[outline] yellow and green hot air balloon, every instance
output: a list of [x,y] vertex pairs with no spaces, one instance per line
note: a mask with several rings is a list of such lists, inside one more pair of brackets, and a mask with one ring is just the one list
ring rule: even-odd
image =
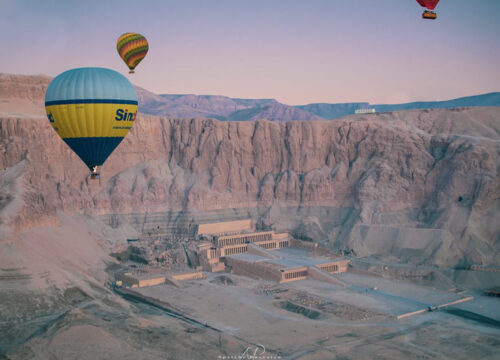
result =
[[45,99],[46,113],[51,125],[63,140],[83,161],[89,168],[93,179],[100,178],[96,167],[101,166],[130,130],[135,120],[138,107],[138,99],[134,88],[127,78],[115,71],[103,68],[77,68],[62,73],[53,79],[47,89]]
[[117,49],[120,56],[129,68],[129,73],[134,73],[134,70],[146,55],[148,51],[149,47],[148,43],[145,37],[140,34],[136,33],[125,33],[118,38],[117,43]]

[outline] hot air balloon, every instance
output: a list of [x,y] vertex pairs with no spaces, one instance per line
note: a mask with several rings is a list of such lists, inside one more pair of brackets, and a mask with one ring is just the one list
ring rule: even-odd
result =
[[435,9],[439,1],[440,0],[417,0],[417,1],[421,6],[426,8],[430,10],[424,10],[424,14],[423,12],[422,16],[424,19],[429,19],[433,20],[437,18],[437,14],[433,11],[429,11]]
[[77,68],[62,73],[55,77],[49,85],[46,92],[45,101],[46,113],[51,125],[63,140],[82,160],[91,169],[91,179],[99,178],[98,166],[102,165],[113,151],[127,134],[134,123],[138,107],[138,99],[133,85],[121,74],[113,70],[102,68]]
[[118,38],[117,43],[117,49],[120,56],[129,68],[129,73],[134,73],[134,70],[146,55],[148,51],[149,47],[148,43],[145,37],[137,33],[125,33]]

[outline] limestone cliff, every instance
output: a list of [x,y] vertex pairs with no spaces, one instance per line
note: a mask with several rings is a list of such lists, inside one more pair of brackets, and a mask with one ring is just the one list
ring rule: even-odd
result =
[[[223,122],[211,119],[170,119],[144,115],[139,116],[131,132],[110,157],[101,170],[102,176],[99,181],[90,181],[86,167],[58,137],[44,117],[4,115],[0,120],[0,227],[21,228],[45,221],[53,222],[57,211],[95,214],[159,212],[169,210],[201,211],[230,208],[259,208],[270,217],[270,224],[302,233],[314,225],[314,238],[340,248],[354,248],[359,255],[389,254],[447,265],[494,263],[498,254],[500,235],[500,108],[463,108],[462,109],[420,110],[347,117],[333,121],[303,121],[280,123],[266,121],[244,122]],[[287,208],[321,207],[347,210],[346,215],[336,219],[334,227],[328,215],[298,221],[290,226],[272,222]]]

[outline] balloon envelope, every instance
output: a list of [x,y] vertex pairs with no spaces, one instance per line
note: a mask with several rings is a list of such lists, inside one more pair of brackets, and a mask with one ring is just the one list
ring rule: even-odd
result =
[[423,7],[425,7],[430,10],[434,10],[436,7],[439,1],[440,0],[417,0],[418,3]]
[[134,87],[124,76],[113,70],[102,68],[77,68],[62,73],[53,79],[47,89],[45,99],[46,113],[51,124],[57,133],[66,143],[83,161],[90,169],[103,164],[107,158],[127,134],[134,123],[138,105],[138,100]]
[[148,51],[149,47],[148,43],[145,37],[137,33],[125,33],[118,38],[117,43],[117,49],[120,56],[127,65],[132,73],[135,68],[142,60],[146,55]]

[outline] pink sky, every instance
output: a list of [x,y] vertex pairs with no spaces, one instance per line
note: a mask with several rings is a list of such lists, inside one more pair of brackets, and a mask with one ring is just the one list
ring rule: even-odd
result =
[[413,0],[345,0],[325,1],[268,0],[236,1],[232,0],[152,1],[43,1],[1,0],[0,5],[0,41],[9,54],[0,56],[0,71],[6,73],[55,75],[67,69],[83,66],[104,66],[128,74],[116,52],[115,40],[122,33],[132,31],[142,33],[150,41],[150,51],[133,76],[129,77],[133,83],[157,93],[183,94],[213,94],[245,98],[274,98],[288,104],[302,104],[316,102],[343,102],[368,101],[372,103],[395,103],[422,100],[441,100],[499,90],[500,78],[500,24],[500,0],[442,0],[436,10],[439,18],[435,21],[421,20],[422,8]]

